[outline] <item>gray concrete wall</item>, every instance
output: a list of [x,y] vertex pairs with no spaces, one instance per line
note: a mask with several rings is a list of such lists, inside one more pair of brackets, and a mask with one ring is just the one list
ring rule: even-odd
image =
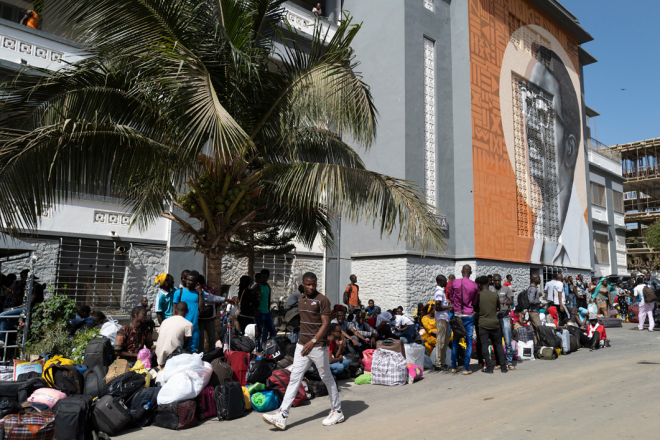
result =
[[[25,238],[20,241],[31,245],[34,249],[33,253],[37,256],[34,272],[35,276],[39,277],[38,282],[48,285],[54,282],[56,278],[57,266],[59,251],[59,240],[43,238]],[[20,271],[24,269],[29,269],[29,259],[26,258],[7,262],[0,263],[0,271],[6,275],[13,273],[19,276]]]
[[122,297],[122,307],[127,313],[140,302],[141,298],[146,296],[150,304],[154,303],[156,295],[159,289],[154,280],[160,273],[167,272],[168,251],[166,246],[146,246],[134,244],[128,256],[128,261]]

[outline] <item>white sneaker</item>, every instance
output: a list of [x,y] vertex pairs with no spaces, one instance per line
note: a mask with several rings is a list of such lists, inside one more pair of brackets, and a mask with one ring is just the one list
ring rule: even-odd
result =
[[344,420],[343,412],[339,412],[332,410],[331,411],[329,415],[325,420],[324,418],[323,423],[322,421],[323,426],[329,426],[337,424],[343,422]]
[[262,417],[265,422],[276,427],[281,430],[286,430],[286,424],[287,418],[283,417],[279,410],[269,414],[263,414]]

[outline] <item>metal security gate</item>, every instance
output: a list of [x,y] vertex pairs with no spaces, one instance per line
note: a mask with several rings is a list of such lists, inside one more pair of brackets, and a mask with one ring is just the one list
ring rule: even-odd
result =
[[270,273],[269,283],[271,284],[273,290],[271,294],[271,301],[282,296],[286,296],[298,286],[294,286],[292,272],[292,265],[295,257],[286,255],[265,255],[255,259],[255,272],[259,272],[263,269],[268,269]]
[[98,310],[107,311],[121,311],[122,290],[127,263],[127,257],[124,249],[117,247],[116,243],[111,241],[70,238],[61,238],[60,243],[60,251],[57,266],[57,275],[54,289],[59,293],[64,293],[79,305],[87,305]]

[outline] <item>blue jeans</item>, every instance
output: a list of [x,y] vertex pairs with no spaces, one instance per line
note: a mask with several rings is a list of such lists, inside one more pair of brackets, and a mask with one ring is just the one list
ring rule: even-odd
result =
[[[465,352],[465,357],[463,369],[465,371],[469,370],[470,359],[471,361],[472,347],[473,334],[474,326],[474,316],[470,316],[466,317],[461,317],[461,318],[466,329],[467,335],[465,338],[467,345]],[[456,369],[458,360],[458,350],[460,339],[459,341],[457,337],[452,340],[452,354],[451,358],[452,364],[452,369]]]
[[408,344],[412,344],[413,343],[415,339],[415,335],[416,331],[415,327],[410,326],[408,329],[400,334],[400,338],[402,339],[406,338],[404,343]]
[[330,364],[330,369],[332,374],[335,375],[339,374],[344,371],[348,367],[350,363],[347,359],[343,359],[342,361]]
[[274,325],[271,313],[261,313],[259,316],[255,317],[255,323],[259,331],[261,336],[262,346],[263,347],[268,339],[277,335],[277,332]]
[[18,308],[16,309],[7,311],[0,313],[0,327],[0,331],[4,331],[11,330],[18,323],[18,319],[7,319],[9,318],[2,319],[1,317],[6,316],[18,316],[23,313],[23,308]]
[[507,366],[512,365],[513,356],[511,342],[512,336],[512,332],[510,322],[508,315],[504,318],[499,318],[500,325],[502,332],[503,337],[505,341],[506,352]]

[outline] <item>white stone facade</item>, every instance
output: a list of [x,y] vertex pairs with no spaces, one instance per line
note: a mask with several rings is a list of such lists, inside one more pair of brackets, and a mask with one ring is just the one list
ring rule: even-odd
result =
[[122,295],[122,306],[125,312],[130,312],[131,309],[139,303],[142,297],[146,296],[149,300],[150,304],[154,303],[159,287],[154,281],[159,274],[167,271],[167,247],[163,246],[144,246],[134,244],[129,254]]
[[[32,245],[37,258],[34,271],[36,276],[39,277],[39,282],[48,285],[55,281],[59,251],[59,241],[55,239],[30,239],[26,238],[21,241]],[[4,275],[13,273],[18,276],[21,270],[29,268],[29,258],[23,258],[21,259],[0,263],[0,269]]]

